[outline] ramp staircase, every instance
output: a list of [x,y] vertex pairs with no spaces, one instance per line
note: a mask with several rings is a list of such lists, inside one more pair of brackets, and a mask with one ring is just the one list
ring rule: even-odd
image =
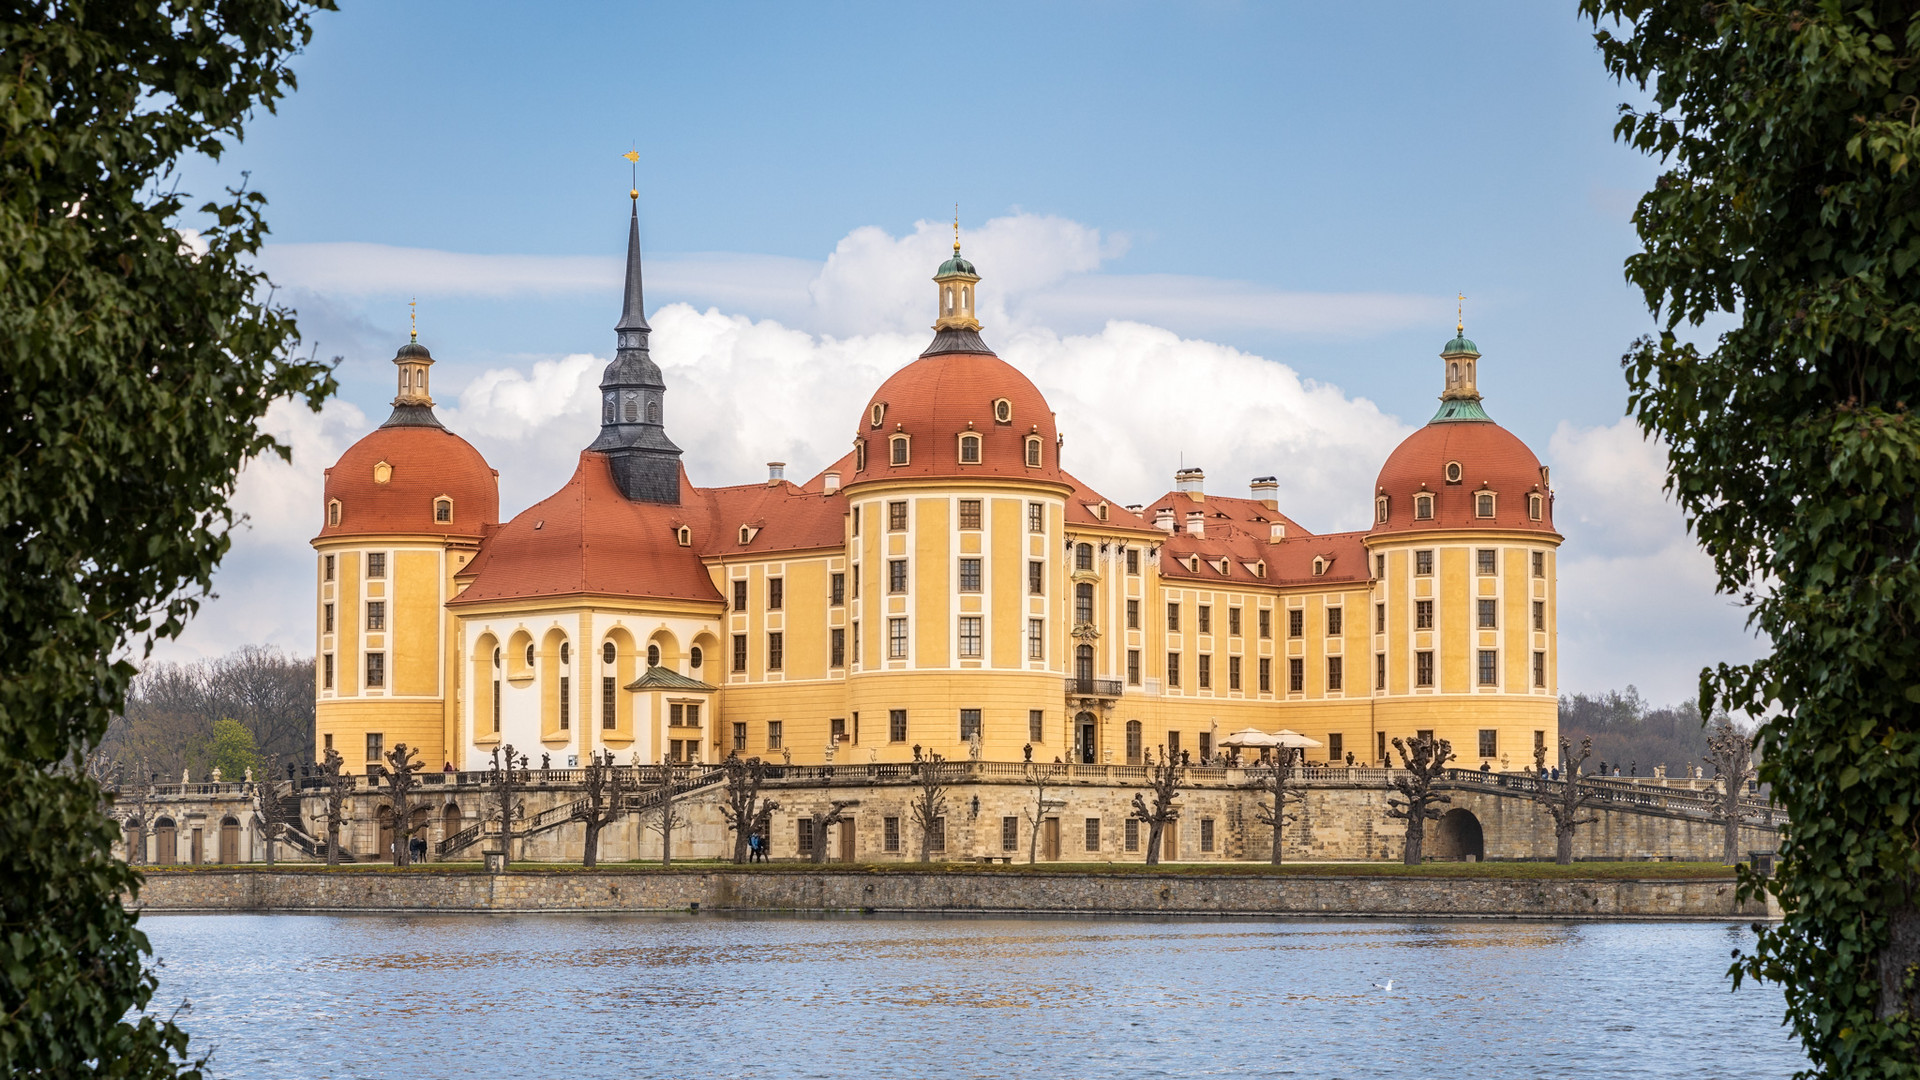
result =
[[[575,820],[575,815],[587,809],[589,800],[583,797],[550,808],[528,819],[515,835],[523,839],[549,832]],[[678,798],[696,793],[724,782],[726,769],[718,766],[705,766],[691,770],[674,784],[674,798]],[[437,858],[444,860],[470,847],[485,835],[489,821],[480,821],[446,838],[437,847]],[[620,806],[623,813],[636,814],[658,807],[666,796],[661,788],[654,786],[623,795]]]

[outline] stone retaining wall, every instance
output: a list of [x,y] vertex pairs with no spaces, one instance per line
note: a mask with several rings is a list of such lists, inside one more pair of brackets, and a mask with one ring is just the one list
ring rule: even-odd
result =
[[243,869],[150,873],[142,890],[140,907],[153,912],[594,912],[701,911],[788,911],[1240,915],[1598,919],[1744,919],[1769,917],[1765,903],[1736,903],[1733,880],[1576,879],[1538,880],[1180,873],[1017,873],[958,870],[688,871],[512,871],[501,874],[460,871],[389,872]]

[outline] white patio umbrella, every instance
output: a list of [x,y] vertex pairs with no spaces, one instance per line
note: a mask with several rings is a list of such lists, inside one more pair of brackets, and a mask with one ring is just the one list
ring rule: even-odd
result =
[[1317,748],[1323,746],[1321,742],[1288,729],[1284,729],[1270,736],[1275,740],[1274,745],[1286,746],[1296,748]]
[[1272,747],[1281,745],[1272,735],[1254,728],[1248,728],[1228,735],[1220,740],[1220,746],[1263,747]]

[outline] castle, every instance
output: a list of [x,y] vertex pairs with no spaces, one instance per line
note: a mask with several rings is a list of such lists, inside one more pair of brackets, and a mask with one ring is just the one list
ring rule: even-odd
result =
[[1201,470],[1181,469],[1172,492],[1129,506],[1085,486],[1065,469],[1056,417],[1035,385],[987,346],[975,315],[980,273],[955,250],[936,272],[934,338],[848,416],[853,441],[848,453],[798,484],[773,465],[764,483],[695,487],[666,428],[666,383],[649,353],[635,195],[615,356],[601,377],[601,426],[561,490],[501,523],[496,470],[435,416],[429,385],[433,356],[415,340],[399,349],[393,414],[327,469],[316,562],[317,742],[362,770],[400,741],[419,749],[428,768],[482,769],[503,743],[560,768],[608,750],[620,760],[714,762],[735,754],[808,763],[905,761],[930,752],[956,759],[1136,764],[1158,748],[1202,760],[1239,728],[1292,729],[1322,743],[1312,760],[1383,763],[1391,740],[1428,732],[1451,741],[1463,767],[1520,768],[1557,741],[1555,532],[1548,470],[1480,405],[1477,346],[1459,333],[1442,348],[1443,391],[1437,415],[1393,450],[1378,474],[1369,528],[1315,535],[1278,510],[1274,478],[1254,478],[1249,499],[1207,492]]

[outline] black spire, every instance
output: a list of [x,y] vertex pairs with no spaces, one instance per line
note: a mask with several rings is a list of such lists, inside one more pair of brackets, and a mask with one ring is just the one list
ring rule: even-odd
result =
[[636,192],[630,222],[622,316],[616,326],[617,344],[615,359],[607,366],[600,383],[602,394],[602,422],[599,436],[587,449],[605,453],[610,459],[616,483],[629,500],[677,505],[680,496],[679,465],[680,449],[667,437],[663,425],[664,382],[658,366],[651,360],[648,349],[649,324],[645,321]]

